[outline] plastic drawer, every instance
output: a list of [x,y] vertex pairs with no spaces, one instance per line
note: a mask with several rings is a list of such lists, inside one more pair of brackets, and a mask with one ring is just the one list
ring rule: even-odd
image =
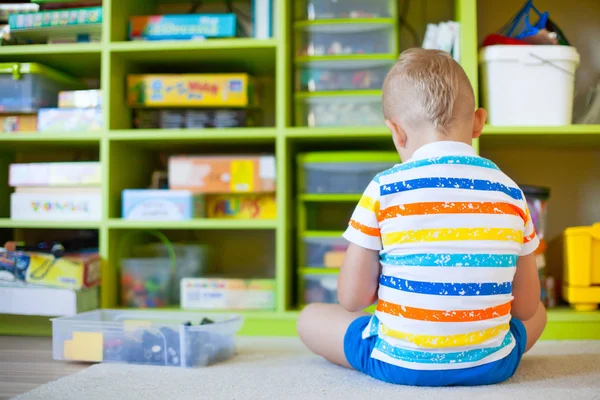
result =
[[395,13],[395,2],[390,0],[371,0],[367,1],[361,0],[346,0],[342,1],[334,0],[306,0],[298,2],[297,15],[297,19],[304,20],[335,19],[360,19],[383,18],[391,18]]
[[340,268],[343,257],[348,247],[349,243],[342,237],[309,237],[304,238],[305,254],[305,267],[314,268]]
[[395,55],[396,51],[395,40],[395,23],[373,23],[324,24],[296,23],[296,55],[302,57],[352,55],[381,54]]
[[375,175],[394,166],[400,162],[398,154],[394,152],[322,152],[320,153],[310,153],[302,155],[299,160],[304,176],[301,191],[305,193],[316,194],[362,194]]
[[70,77],[52,69],[39,64],[31,63],[0,63],[0,113],[32,113],[41,108],[57,107],[58,101],[58,95],[60,91],[80,89],[81,83]]
[[302,96],[297,98],[297,124],[302,126],[315,127],[373,126],[383,126],[384,122],[381,98],[380,94],[364,96],[344,95],[339,95],[311,95],[306,97]]
[[395,58],[388,60],[350,60],[328,61],[314,61],[300,64],[297,69],[297,90],[306,92],[325,91],[375,90],[381,89],[384,80],[388,72],[395,62]]
[[337,274],[316,274],[312,275],[303,275],[304,293],[304,303],[307,304],[316,302],[325,303],[338,303],[337,294]]
[[[52,320],[53,359],[60,360],[125,363],[187,367],[200,367],[230,358],[235,352],[234,337],[244,323],[242,317],[234,315],[209,315],[214,324],[199,325],[204,316],[197,313],[110,310],[106,309],[83,313],[70,317],[57,318]],[[192,326],[186,326],[185,322],[191,322]]]

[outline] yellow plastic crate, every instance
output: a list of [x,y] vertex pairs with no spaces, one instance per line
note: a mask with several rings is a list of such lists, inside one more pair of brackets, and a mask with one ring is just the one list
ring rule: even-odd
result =
[[565,238],[564,245],[564,274],[563,297],[568,302],[577,310],[584,311],[595,310],[600,303],[600,222],[587,227],[574,227],[566,229],[564,234]]

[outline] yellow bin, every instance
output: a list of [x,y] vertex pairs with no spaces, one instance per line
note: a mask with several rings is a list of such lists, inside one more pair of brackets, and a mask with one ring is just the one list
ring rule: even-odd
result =
[[583,311],[588,311],[595,310],[600,303],[600,222],[587,227],[574,227],[565,229],[564,254],[564,274],[563,295],[564,299],[572,305],[576,310]]

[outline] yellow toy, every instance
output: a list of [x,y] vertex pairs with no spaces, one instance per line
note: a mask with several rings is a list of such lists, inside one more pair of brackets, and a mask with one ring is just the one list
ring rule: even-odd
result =
[[128,105],[135,107],[247,107],[253,105],[255,85],[253,80],[248,74],[240,73],[232,74],[162,74],[128,75]]
[[592,311],[597,309],[600,302],[600,222],[588,227],[573,227],[565,229],[564,266],[564,274],[563,295],[564,299],[568,302],[578,311]]
[[238,219],[276,219],[276,199],[275,194],[258,194],[256,195],[250,194],[234,195],[211,195],[206,197],[207,217],[210,218]]

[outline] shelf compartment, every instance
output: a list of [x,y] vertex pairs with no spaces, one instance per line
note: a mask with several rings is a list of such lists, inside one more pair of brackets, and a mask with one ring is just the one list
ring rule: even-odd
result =
[[198,66],[200,62],[204,69],[221,67],[234,64],[241,70],[254,74],[258,73],[262,74],[274,72],[277,43],[275,39],[262,40],[243,38],[233,39],[213,39],[201,41],[149,41],[117,42],[111,43],[109,47],[112,54],[121,58],[126,61],[148,63],[159,63],[164,66],[167,59],[170,64],[184,64]]
[[600,146],[600,124],[574,124],[563,126],[497,126],[485,125],[480,141],[482,148],[489,146],[494,148],[503,147],[514,147],[516,142],[519,147],[552,148],[578,148],[595,147]]

